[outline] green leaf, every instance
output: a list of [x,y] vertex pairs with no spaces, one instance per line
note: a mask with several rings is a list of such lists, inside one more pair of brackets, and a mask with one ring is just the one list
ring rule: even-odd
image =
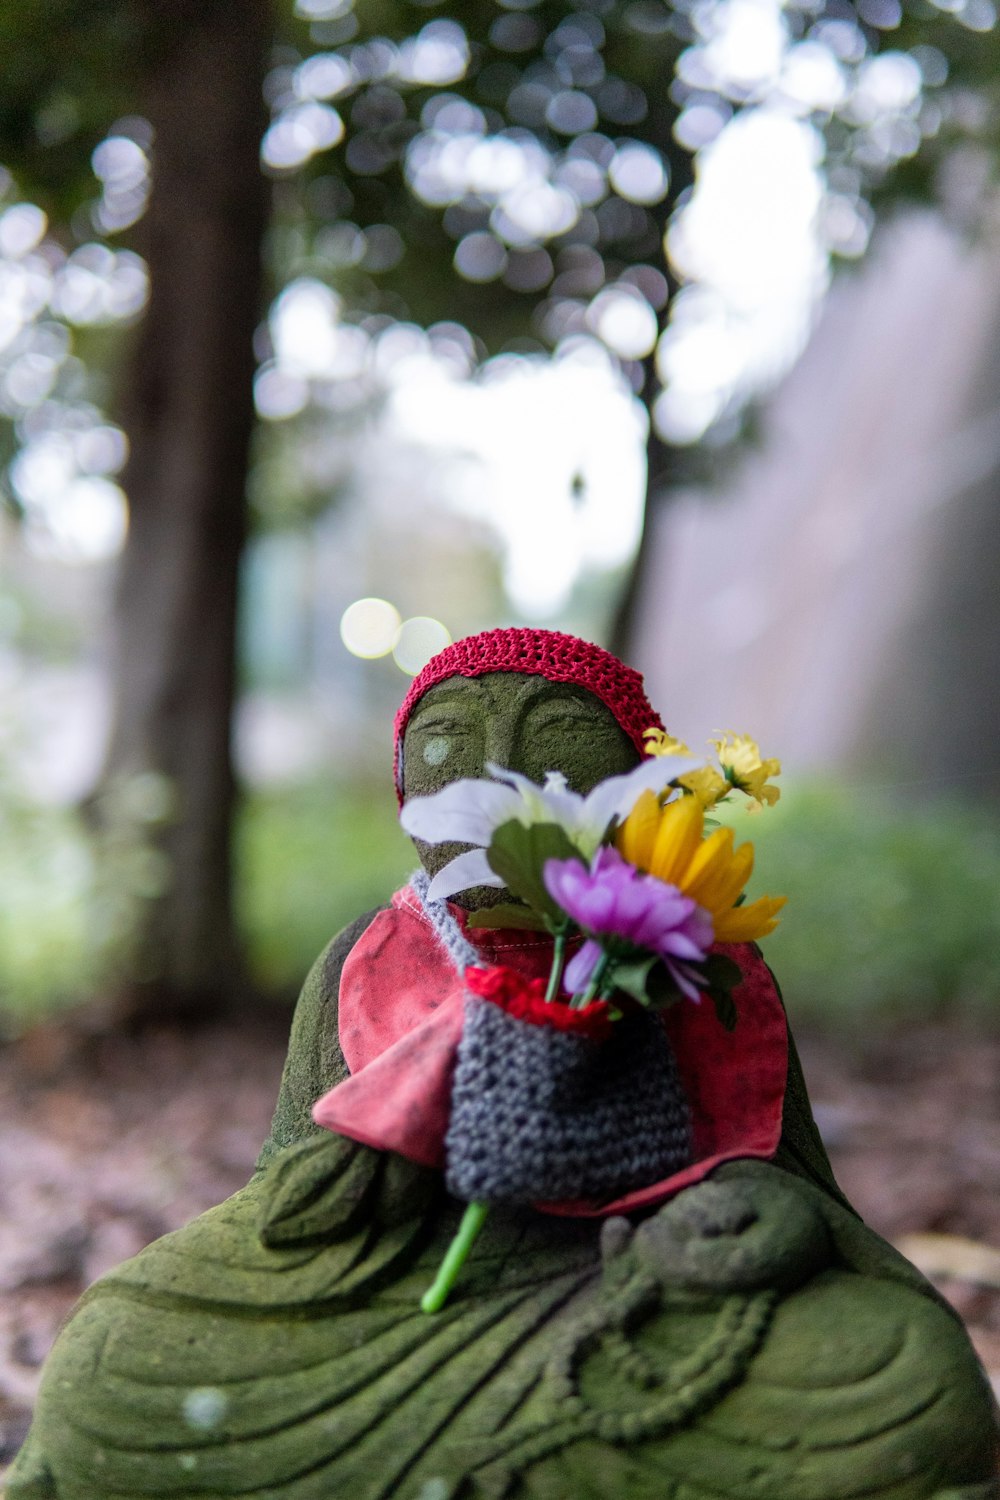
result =
[[[653,1011],[663,1010],[682,1000],[682,994],[662,959],[654,956],[616,965],[614,971],[614,986]],[[730,1032],[737,1024],[737,1012],[730,993],[742,981],[742,972],[736,963],[723,955],[710,955],[702,964],[693,966],[702,979],[702,991],[712,1000],[719,1021]]]
[[646,959],[614,966],[613,973],[614,988],[630,996],[644,1006],[649,1006],[648,984],[650,972],[658,961],[654,955]]
[[495,831],[487,852],[489,865],[513,894],[521,898],[532,911],[546,917],[552,926],[564,926],[567,918],[545,888],[542,874],[543,866],[548,859],[583,859],[564,830],[556,824],[536,824],[526,827],[513,819],[502,825]]
[[708,988],[728,992],[738,986],[742,981],[742,971],[735,961],[722,954],[711,954],[700,967],[705,976]]
[[651,1008],[658,1010],[664,1009],[680,1001],[683,997],[680,990],[663,961],[658,959],[651,969],[647,984],[647,991]]
[[715,1008],[717,1018],[727,1031],[733,1031],[739,1018],[731,992],[742,980],[742,972],[738,964],[721,954],[709,955],[702,967],[706,980],[706,991]]
[[709,995],[713,1003],[717,1017],[720,1023],[727,1031],[731,1032],[735,1029],[738,1018],[736,1007],[729,992],[710,990]]
[[647,1008],[656,1011],[665,1009],[681,1000],[681,993],[665,965],[659,957],[655,955],[637,959],[629,963],[616,965],[614,971],[614,985]]
[[507,903],[497,906],[481,908],[469,914],[466,925],[470,928],[487,928],[549,931],[548,924],[543,917],[524,906]]

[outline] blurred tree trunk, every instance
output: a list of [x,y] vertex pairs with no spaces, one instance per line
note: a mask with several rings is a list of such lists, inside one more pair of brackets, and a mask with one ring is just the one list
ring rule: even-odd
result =
[[[235,791],[230,739],[235,690],[238,571],[247,527],[245,484],[252,423],[253,336],[262,300],[261,249],[267,214],[267,186],[259,168],[259,144],[265,123],[262,88],[271,18],[267,0],[176,0],[170,33],[147,75],[143,110],[154,129],[152,195],[136,241],[150,269],[152,295],[137,337],[120,404],[131,450],[123,481],[130,503],[130,529],[122,560],[116,604],[113,730],[97,810],[119,845],[131,836],[145,852],[131,867],[142,873],[133,892],[131,952],[118,998],[120,1012],[146,1019],[217,1012],[234,996],[242,976],[232,908],[230,840]],[[166,19],[157,4],[143,0],[154,25]]]

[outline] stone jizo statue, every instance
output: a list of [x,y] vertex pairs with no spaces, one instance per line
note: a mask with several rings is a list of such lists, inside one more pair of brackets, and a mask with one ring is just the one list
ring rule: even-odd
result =
[[[430,1084],[413,1054],[392,1072],[390,1053],[459,990],[470,954],[544,973],[550,942],[543,934],[466,929],[463,912],[504,896],[491,888],[467,891],[453,904],[430,902],[420,874],[386,907],[358,918],[317,959],[298,1004],[274,1123],[250,1183],[233,1197],[98,1281],[84,1296],[49,1357],[33,1428],[8,1481],[7,1500],[333,1500],[940,1500],[997,1498],[997,1408],[959,1319],[915,1269],[862,1223],[838,1189],[821,1143],[775,986],[752,944],[735,953],[744,976],[732,1038],[717,1037],[709,1007],[684,1006],[692,1031],[671,1033],[692,1106],[696,1160],[657,1204],[611,1215],[546,1212],[534,1206],[493,1207],[446,1306],[429,1317],[418,1306],[465,1208],[446,1194],[440,1168],[315,1125],[312,1105],[344,1079],[383,1078],[386,1130],[405,1130],[408,1102],[423,1107]],[[427,794],[492,762],[540,779],[556,768],[579,793],[640,762],[642,729],[658,723],[635,674],[599,649],[549,631],[493,631],[446,648],[415,681],[398,721],[397,787],[403,799]],[[431,874],[457,851],[437,845],[417,851]]]

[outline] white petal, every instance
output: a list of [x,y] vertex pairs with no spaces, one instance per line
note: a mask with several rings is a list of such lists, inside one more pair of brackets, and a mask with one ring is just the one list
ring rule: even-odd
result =
[[495,779],[506,783],[525,793],[538,790],[537,784],[522,773],[517,772],[493,762],[488,761],[485,768]]
[[439,900],[475,886],[503,887],[504,880],[490,869],[484,849],[476,849],[461,854],[447,864],[431,881],[427,894],[429,900]]
[[667,756],[648,758],[628,773],[609,778],[597,785],[585,799],[586,826],[600,839],[613,818],[624,819],[632,809],[642,792],[648,790],[660,793],[676,778],[705,765],[704,759]]
[[437,792],[426,797],[414,797],[405,803],[400,814],[401,825],[409,835],[431,844],[452,841],[487,846],[496,828],[518,815],[521,804],[521,797],[511,788],[480,779],[464,778],[447,785]]
[[491,774],[517,788],[523,799],[519,813],[521,821],[527,823],[551,822],[558,824],[571,834],[579,827],[584,815],[584,798],[567,787],[565,776],[558,771],[546,772],[544,787],[539,785],[520,773],[488,763],[487,768]]
[[582,795],[571,790],[563,782],[562,786],[547,786],[541,795],[550,821],[560,824],[570,835],[586,822],[585,800]]
[[517,815],[523,823],[527,819],[531,822],[540,822],[541,788],[536,781],[518,771],[512,771],[487,759],[486,768],[499,781],[503,781],[517,793]]

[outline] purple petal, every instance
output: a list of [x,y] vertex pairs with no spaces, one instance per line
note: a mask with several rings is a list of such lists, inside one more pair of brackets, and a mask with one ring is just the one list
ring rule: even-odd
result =
[[602,954],[602,950],[596,941],[587,940],[566,967],[564,975],[564,986],[569,993],[579,993],[585,990],[592,976],[594,970]]
[[591,873],[604,875],[610,872],[625,872],[629,875],[633,868],[624,859],[617,849],[609,845],[598,848],[591,865]]
[[681,930],[676,930],[665,935],[661,940],[660,952],[664,956],[669,955],[699,963],[703,961],[706,955],[705,950],[701,947]]
[[580,882],[588,880],[588,873],[581,861],[574,859],[547,859],[544,864],[542,874],[545,886],[552,898],[561,905],[565,906],[565,898],[573,900],[580,886]]
[[627,937],[638,946],[657,949],[664,933],[672,931],[684,922],[695,904],[691,900],[680,895],[676,888],[648,876],[636,876],[623,902],[623,912],[627,910],[632,917]]
[[700,1003],[701,997],[701,976],[695,976],[685,965],[669,959],[665,960],[666,966],[683,994],[695,1003]]
[[547,860],[543,868],[543,878],[548,891],[562,908],[578,925],[588,928],[599,927],[607,918],[613,907],[614,894],[578,860]]

